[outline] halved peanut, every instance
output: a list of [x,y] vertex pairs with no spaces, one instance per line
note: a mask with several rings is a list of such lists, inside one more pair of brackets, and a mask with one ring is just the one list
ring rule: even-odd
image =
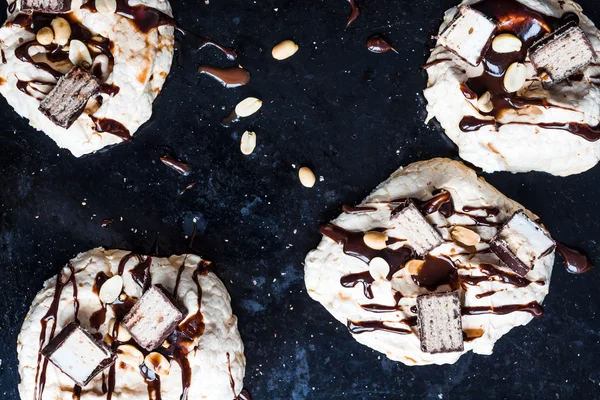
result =
[[[131,335],[130,334],[123,326],[119,325],[116,340],[120,341],[121,342],[126,342],[130,340],[131,339]],[[115,319],[114,318],[109,321],[108,326],[108,334],[112,337],[114,330]]]
[[380,257],[375,257],[370,261],[369,266],[369,272],[372,277],[377,281],[386,280],[388,275],[390,271],[390,267],[387,261]]
[[315,184],[316,182],[316,178],[314,174],[310,168],[306,167],[301,167],[299,170],[299,178],[302,185],[308,188],[312,188]]
[[517,37],[511,34],[504,33],[497,36],[493,39],[492,43],[492,47],[495,52],[500,53],[507,53],[516,52],[521,50],[522,44],[521,40]]
[[387,248],[387,243],[388,237],[386,233],[375,231],[371,231],[364,234],[363,239],[364,243],[369,247],[376,250],[381,250]]
[[116,0],[95,0],[95,4],[96,8],[100,14],[106,15],[110,15],[114,14],[117,8],[117,4]]
[[247,117],[257,112],[262,106],[262,101],[254,97],[248,97],[237,104],[235,108],[235,112],[237,116],[242,118]]
[[297,44],[290,40],[285,40],[275,46],[272,50],[272,56],[277,60],[283,60],[289,58],[297,52],[299,48]]
[[77,66],[81,66],[85,68],[90,68],[92,64],[92,59],[89,51],[86,45],[82,42],[78,40],[73,40],[70,42],[69,53],[69,59],[73,65]]
[[491,100],[491,95],[489,91],[486,91],[477,101],[477,106],[480,111],[484,113],[488,113],[492,111],[494,107],[493,108],[493,104]]
[[105,303],[110,304],[116,301],[121,293],[123,286],[123,278],[119,275],[115,275],[107,280],[101,287],[98,295],[101,301]]
[[241,152],[245,155],[251,155],[254,150],[256,146],[256,133],[247,131],[242,135],[240,146]]
[[59,44],[57,45],[63,46],[68,43],[71,36],[71,28],[69,23],[66,19],[59,17],[56,18],[51,21],[51,26],[54,32],[54,43]]
[[39,43],[43,45],[47,45],[51,44],[54,39],[54,34],[51,28],[47,27],[43,27],[38,31],[36,35],[36,39]]
[[118,347],[116,352],[117,354],[117,359],[127,365],[133,366],[135,367],[144,364],[144,358],[143,353],[134,346],[129,344],[125,344]]
[[527,67],[523,64],[516,62],[509,66],[505,74],[503,82],[506,90],[508,93],[516,92],[524,86],[526,82],[527,74]]
[[168,360],[161,354],[156,352],[152,352],[147,355],[144,360],[144,363],[146,366],[157,374],[163,376],[168,375],[170,370],[170,364]]
[[474,246],[479,243],[481,239],[479,235],[475,232],[471,230],[461,226],[457,226],[452,229],[451,234],[452,238],[456,241],[464,245],[469,246]]
[[417,259],[414,259],[407,262],[404,267],[410,275],[417,275],[419,272],[425,261]]

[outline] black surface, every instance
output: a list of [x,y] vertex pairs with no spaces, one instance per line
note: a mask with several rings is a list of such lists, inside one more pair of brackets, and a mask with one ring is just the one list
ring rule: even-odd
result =
[[[600,320],[599,269],[582,276],[570,276],[557,264],[543,316],[501,338],[491,356],[464,355],[455,365],[408,368],[355,342],[346,329],[305,294],[302,264],[305,254],[319,242],[318,225],[338,215],[343,203],[356,204],[400,165],[437,156],[456,157],[457,151],[437,126],[424,127],[424,74],[420,69],[442,16],[454,0],[362,0],[362,15],[350,29],[343,31],[350,8],[345,0],[311,1],[199,1],[174,1],[173,7],[179,22],[191,31],[239,48],[239,62],[253,74],[250,86],[228,91],[206,76],[196,79],[195,63],[232,65],[213,50],[187,54],[185,68],[174,69],[154,107],[154,118],[139,131],[134,141],[78,160],[33,129],[1,100],[0,158],[0,398],[18,400],[16,348],[17,334],[33,297],[45,280],[76,254],[98,246],[151,251],[158,235],[161,255],[187,252],[193,216],[199,219],[194,251],[213,261],[231,293],[248,359],[246,386],[257,399],[450,399],[487,398],[560,399],[600,397]],[[538,173],[485,175],[499,189],[541,216],[556,239],[585,249],[596,262],[600,262],[600,250],[595,239],[600,233],[597,205],[599,168],[577,176],[561,179]],[[228,129],[218,124],[225,111],[249,94],[264,100],[262,112]],[[190,163],[193,173],[183,178],[157,161],[166,148]],[[384,33],[401,54],[370,54],[364,42],[373,33]],[[301,50],[288,61],[274,62],[269,51],[279,40],[294,38]],[[310,166],[325,179],[310,190],[300,186],[293,164]],[[259,147],[247,158],[239,152],[239,138],[246,128],[257,131]],[[593,0],[580,0],[589,17],[600,23],[600,6]],[[181,197],[178,192],[192,180],[199,183]],[[99,225],[104,217],[116,221],[107,229]]]

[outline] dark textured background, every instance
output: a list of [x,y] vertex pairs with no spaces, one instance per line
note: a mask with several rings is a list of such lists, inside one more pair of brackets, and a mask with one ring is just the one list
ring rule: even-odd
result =
[[[232,65],[215,51],[187,52],[184,68],[174,69],[154,106],[155,114],[130,142],[77,160],[15,114],[1,99],[0,113],[0,399],[18,399],[16,345],[20,325],[36,292],[55,271],[78,253],[98,246],[151,251],[157,238],[162,256],[187,251],[194,217],[198,217],[198,235],[192,250],[213,261],[230,292],[248,357],[246,385],[257,400],[320,399],[461,399],[502,398],[545,399],[600,398],[600,293],[600,268],[582,276],[570,276],[557,264],[544,317],[512,331],[497,343],[493,356],[464,355],[455,365],[408,368],[356,343],[344,327],[305,294],[302,264],[305,254],[319,242],[318,225],[339,214],[342,203],[356,204],[400,165],[437,156],[457,157],[457,152],[438,126],[424,127],[424,74],[420,69],[445,9],[455,4],[453,0],[362,0],[362,15],[350,29],[343,31],[349,10],[347,1],[221,0],[197,1],[174,0],[173,9],[183,28],[238,48],[239,62],[253,74],[249,87],[227,90],[206,76],[196,78],[195,64]],[[513,175],[502,172],[485,177],[499,189],[541,216],[557,240],[583,248],[596,262],[600,262],[598,200],[600,191],[597,168],[579,176],[556,178],[540,173]],[[228,129],[220,126],[219,120],[241,99],[251,94],[265,101],[261,112]],[[373,33],[385,33],[401,54],[370,54],[364,42]],[[300,45],[300,52],[285,62],[271,60],[271,46],[290,37]],[[157,160],[167,150],[191,164],[192,176],[182,178]],[[293,165],[307,165],[325,179],[310,190],[300,185]],[[258,148],[247,158],[239,152],[239,138],[246,128],[258,132]],[[595,0],[580,0],[590,18],[600,23],[600,7]],[[192,180],[199,183],[181,197],[178,192]],[[104,217],[116,221],[107,229],[99,225]]]

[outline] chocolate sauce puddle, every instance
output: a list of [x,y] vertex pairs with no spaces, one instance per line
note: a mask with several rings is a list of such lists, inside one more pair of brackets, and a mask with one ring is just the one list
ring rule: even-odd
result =
[[184,162],[169,156],[160,157],[160,161],[167,166],[175,171],[181,175],[185,176],[189,175],[190,171],[189,165]]
[[380,34],[377,34],[372,36],[367,40],[366,44],[368,50],[374,53],[378,53],[378,54],[387,52],[391,50],[392,51],[398,54],[397,50],[391,46],[389,42]]
[[209,76],[217,81],[226,88],[234,88],[246,85],[250,80],[250,73],[246,70],[240,67],[220,68],[207,65],[200,65],[198,68],[198,73]]
[[587,256],[581,252],[577,250],[570,248],[565,245],[561,243],[557,243],[556,249],[562,257],[564,262],[565,268],[569,273],[576,274],[581,274],[591,270],[594,266]]
[[91,119],[95,125],[95,130],[100,133],[108,133],[116,136],[122,139],[123,141],[128,142],[132,140],[132,137],[129,131],[124,125],[117,121],[112,119],[104,118],[98,118],[90,115]]
[[412,275],[413,281],[419,286],[423,287],[432,292],[436,290],[439,286],[447,285],[454,289],[458,287],[458,272],[456,267],[452,261],[448,258],[440,256],[435,257],[430,255],[427,255],[424,262],[417,275]]

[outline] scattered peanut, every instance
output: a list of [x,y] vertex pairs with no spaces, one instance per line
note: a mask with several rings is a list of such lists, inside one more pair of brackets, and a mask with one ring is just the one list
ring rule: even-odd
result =
[[71,36],[71,28],[69,22],[63,18],[58,17],[51,21],[51,26],[54,32],[54,43],[59,44],[57,45],[63,46],[68,43]]
[[43,45],[47,45],[51,44],[54,39],[54,34],[51,28],[47,27],[43,27],[38,31],[36,35],[36,39],[39,43]]
[[526,65],[516,62],[509,66],[505,74],[503,83],[506,90],[511,93],[519,90],[525,85],[526,81],[527,74],[527,70]]
[[390,271],[390,267],[387,261],[380,257],[375,257],[370,261],[369,266],[369,272],[372,277],[377,281],[386,280],[388,275]]
[[452,229],[451,234],[452,238],[456,241],[464,245],[469,246],[473,246],[477,245],[480,241],[480,236],[475,232],[471,230],[461,226],[457,226]]
[[235,108],[235,112],[238,117],[247,117],[257,112],[262,106],[262,101],[256,98],[252,97],[248,97],[237,104]]
[[299,178],[302,185],[308,188],[312,188],[316,182],[316,178],[314,174],[310,168],[306,167],[303,167],[299,169]]
[[117,354],[117,359],[127,365],[136,367],[144,363],[144,358],[143,353],[134,346],[129,344],[125,344],[118,347],[116,352]]
[[73,65],[80,66],[86,68],[90,68],[92,64],[92,59],[89,51],[86,45],[82,42],[78,40],[73,40],[70,42],[69,55],[69,59]]
[[410,275],[417,275],[419,272],[424,263],[424,261],[422,260],[414,259],[407,262],[404,267]]
[[388,237],[386,233],[375,231],[371,231],[364,234],[363,239],[364,243],[369,247],[376,250],[381,250],[387,247],[386,241],[387,243]]
[[[131,335],[130,334],[123,326],[119,325],[116,339],[121,342],[126,342],[130,340],[131,339]],[[114,318],[109,321],[108,326],[108,334],[112,337],[114,330],[115,319]]]
[[144,364],[150,369],[160,376],[164,376],[169,374],[170,368],[170,364],[168,360],[161,354],[156,352],[152,352],[147,355],[144,360]]
[[493,39],[492,43],[492,47],[495,52],[500,53],[507,53],[516,52],[521,50],[522,44],[521,40],[517,37],[511,34],[504,33],[497,36]]
[[247,131],[242,135],[240,146],[241,152],[245,155],[251,155],[254,150],[256,146],[256,133]]
[[285,40],[275,46],[272,50],[272,55],[274,59],[279,60],[283,60],[289,58],[297,52],[299,48],[297,44],[290,40]]
[[123,286],[123,278],[119,275],[115,275],[107,280],[101,287],[99,293],[99,297],[101,301],[105,303],[110,304],[116,301],[121,293]]
[[477,107],[480,111],[484,113],[488,113],[492,111],[494,107],[493,108],[493,104],[491,100],[491,95],[489,91],[486,91],[477,101]]
[[116,0],[95,0],[95,5],[98,12],[104,15],[111,15],[115,13],[117,8],[117,4]]

